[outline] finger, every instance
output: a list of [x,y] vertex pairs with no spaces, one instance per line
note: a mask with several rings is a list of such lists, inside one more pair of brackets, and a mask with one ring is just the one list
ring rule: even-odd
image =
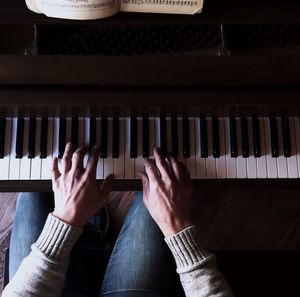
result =
[[71,142],[67,143],[65,148],[63,156],[61,161],[62,167],[62,169],[63,173],[67,173],[71,168],[71,163],[73,150]]
[[83,171],[83,160],[85,155],[88,150],[86,147],[79,147],[75,152],[72,157],[72,171],[78,170]]
[[174,158],[175,157],[170,156],[170,160],[172,168],[174,175],[178,181],[181,180],[185,179],[185,176],[182,165],[183,166],[184,166],[181,162]]
[[89,156],[88,163],[86,169],[87,174],[91,174],[92,176],[96,176],[96,173],[98,161],[100,153],[100,150],[98,146],[94,146],[91,151],[90,155]]
[[105,197],[108,197],[111,191],[112,187],[112,181],[114,180],[115,176],[114,174],[109,174],[111,175],[108,175],[102,183],[100,189],[101,195]]
[[159,148],[155,148],[154,151],[154,157],[156,165],[163,179],[167,178],[171,178],[170,173],[170,171],[163,155],[162,154],[160,149]]
[[149,159],[145,159],[145,171],[148,177],[149,182],[159,181],[160,179],[160,177],[154,161]]
[[52,159],[51,170],[51,174],[52,182],[54,183],[60,176],[61,175],[59,170],[58,167],[58,159],[59,158],[55,157]]

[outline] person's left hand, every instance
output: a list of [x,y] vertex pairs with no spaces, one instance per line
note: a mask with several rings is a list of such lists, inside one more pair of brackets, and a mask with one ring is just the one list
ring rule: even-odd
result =
[[55,207],[53,215],[73,226],[82,227],[88,220],[94,214],[106,204],[110,193],[111,185],[111,180],[113,179],[113,175],[108,176],[99,189],[96,180],[96,171],[99,155],[99,148],[94,146],[91,152],[86,169],[83,166],[83,160],[84,156],[87,152],[87,149],[83,148],[79,148],[73,154],[72,144],[68,143],[66,146],[63,157],[61,161],[62,165],[62,170],[60,171],[58,167],[58,159],[54,158],[52,162],[52,186],[55,198]]

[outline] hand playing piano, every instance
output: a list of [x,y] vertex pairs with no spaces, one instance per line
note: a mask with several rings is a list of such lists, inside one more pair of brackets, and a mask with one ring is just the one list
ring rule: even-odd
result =
[[63,157],[61,161],[61,171],[58,167],[58,159],[54,158],[52,162],[52,186],[55,198],[55,207],[53,215],[73,226],[82,227],[88,220],[94,214],[105,205],[109,196],[111,187],[111,180],[113,179],[113,175],[108,176],[99,189],[96,180],[96,171],[99,154],[99,147],[93,147],[86,168],[83,167],[83,162],[84,156],[87,152],[87,149],[83,148],[79,148],[73,154],[72,144],[68,143],[66,146]]
[[170,236],[175,234],[192,225],[191,212],[191,207],[193,194],[193,190],[189,173],[185,166],[179,161],[172,157],[168,157],[168,161],[164,158],[159,149],[154,149],[154,155],[155,161],[147,159],[145,161],[145,173],[140,173],[143,185],[143,196],[144,202],[150,214],[158,225],[165,236]]

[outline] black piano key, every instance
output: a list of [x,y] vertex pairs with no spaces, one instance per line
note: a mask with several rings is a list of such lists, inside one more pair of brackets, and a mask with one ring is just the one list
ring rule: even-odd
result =
[[149,121],[148,117],[143,117],[142,120],[142,154],[143,158],[148,158],[149,156]]
[[213,142],[213,157],[215,158],[219,158],[220,156],[220,145],[219,128],[219,122],[217,117],[213,117],[215,118],[212,118],[212,128],[213,138],[212,136]]
[[189,127],[189,120],[187,117],[183,117],[182,120],[182,128],[183,150],[183,157],[185,158],[189,158],[190,156],[190,139],[189,132],[190,134]]
[[137,158],[137,119],[135,117],[131,117],[130,120],[130,157],[133,158]]
[[276,159],[279,155],[279,147],[278,136],[278,132],[277,119],[273,117],[271,117],[269,121],[270,125],[271,144],[271,147],[272,157],[276,157]]
[[29,123],[29,128],[28,151],[28,158],[35,158],[35,150],[36,132],[36,119],[34,118],[30,118]]
[[282,117],[282,126],[283,140],[283,144],[284,148],[283,149],[285,158],[286,157],[291,157],[291,138],[290,134],[289,119],[286,117]]
[[89,149],[91,150],[96,144],[96,119],[93,117],[90,118],[90,122],[89,139]]
[[241,130],[242,148],[242,155],[244,158],[248,158],[249,156],[249,139],[248,126],[248,122],[246,117],[241,117]]
[[4,158],[5,152],[5,140],[6,134],[5,136],[6,126],[6,119],[4,118],[0,118],[0,159]]
[[63,156],[66,144],[66,119],[64,118],[60,118],[59,121],[59,145],[58,158],[60,158],[60,160]]
[[167,133],[166,118],[162,116],[161,118],[160,116],[160,149],[163,156],[166,156],[168,152],[167,151]]
[[47,147],[48,129],[48,118],[42,118],[41,125],[41,130],[40,147],[40,158],[46,158],[47,156]]
[[119,122],[119,118],[115,117],[113,119],[113,133],[112,142],[113,140],[112,147],[112,157],[115,158],[119,158],[119,145],[120,133]]
[[207,158],[208,156],[208,145],[207,128],[207,122],[205,117],[201,116],[200,119],[200,132],[201,150],[201,158]]
[[101,138],[100,153],[100,157],[103,158],[107,158],[108,139],[108,122],[107,118],[102,118],[101,123]]
[[172,117],[171,120],[171,134],[172,152],[171,152],[173,157],[176,158],[178,158],[178,126],[178,122],[176,117]]
[[260,133],[259,120],[257,116],[253,116],[252,120],[253,128],[253,143],[254,153],[254,157],[257,158],[261,157],[261,148]]
[[73,117],[72,119],[71,128],[71,141],[73,148],[74,153],[77,150],[78,146],[78,138],[79,130],[78,128],[79,122],[77,117]]
[[23,156],[23,147],[24,129],[24,119],[22,118],[18,118],[17,123],[17,130],[16,147],[16,158],[22,158]]
[[234,117],[230,117],[230,142],[231,156],[232,158],[236,158],[238,155],[237,134],[236,119]]

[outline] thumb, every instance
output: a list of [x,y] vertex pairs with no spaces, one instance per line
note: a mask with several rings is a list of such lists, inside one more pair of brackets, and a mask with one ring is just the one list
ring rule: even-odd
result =
[[115,176],[114,174],[110,174],[110,175],[106,177],[104,181],[102,183],[100,187],[100,192],[104,197],[109,196],[110,193],[112,188],[112,182]]
[[146,195],[148,193],[149,185],[149,181],[148,177],[145,173],[141,172],[138,173],[138,174],[141,179],[143,186],[143,190]]

